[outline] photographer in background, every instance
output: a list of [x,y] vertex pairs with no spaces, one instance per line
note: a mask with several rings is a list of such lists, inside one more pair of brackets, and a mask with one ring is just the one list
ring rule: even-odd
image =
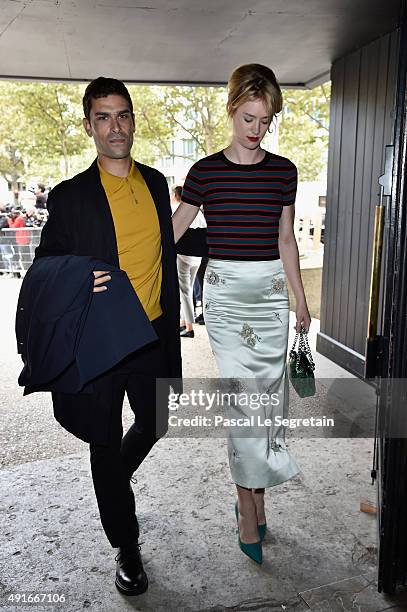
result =
[[25,217],[25,221],[26,227],[31,227],[40,228],[46,223],[48,216],[48,212],[46,208],[38,208],[37,203],[36,205],[37,200],[36,196],[31,191],[21,192],[20,199],[20,204],[24,212]]
[[10,212],[10,206],[0,202],[0,271],[3,277],[13,277],[12,262],[15,252],[14,248],[10,242],[10,236],[7,236],[7,232],[2,231],[9,226],[8,220]]

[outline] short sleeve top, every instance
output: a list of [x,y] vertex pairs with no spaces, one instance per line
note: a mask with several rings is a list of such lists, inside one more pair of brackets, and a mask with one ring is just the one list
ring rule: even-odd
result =
[[283,206],[294,205],[297,186],[297,170],[295,165],[286,158],[266,151],[264,159],[257,163],[248,165],[231,162],[222,151],[199,160],[191,167],[184,184],[182,194],[182,201],[198,207],[202,206],[207,224],[207,239],[210,258],[233,260],[274,260],[280,257],[278,245],[279,223]]

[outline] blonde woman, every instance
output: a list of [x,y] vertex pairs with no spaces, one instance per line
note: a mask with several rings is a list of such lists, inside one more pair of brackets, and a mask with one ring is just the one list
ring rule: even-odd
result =
[[[259,417],[285,416],[288,405],[286,361],[289,319],[288,293],[286,283],[288,279],[296,299],[296,330],[309,329],[310,318],[300,274],[298,250],[293,228],[297,175],[296,167],[290,160],[262,149],[261,142],[276,115],[282,108],[282,93],[271,68],[256,63],[238,67],[229,78],[227,111],[232,123],[233,133],[231,143],[226,148],[195,163],[187,176],[182,193],[182,201],[173,218],[175,241],[182,236],[202,205],[207,223],[209,257],[204,286],[205,319],[211,345],[222,378],[231,378],[238,392],[260,391],[279,399],[277,405],[256,409]],[[236,431],[229,436],[228,445],[229,463],[232,477],[237,489],[236,515],[239,529],[239,545],[242,551],[258,563],[262,562],[262,543],[267,526],[264,504],[264,489],[280,484],[296,475],[299,470],[284,441],[284,429],[273,424],[268,427],[253,427],[244,433]],[[253,408],[237,405],[233,407],[236,416],[249,416]]]

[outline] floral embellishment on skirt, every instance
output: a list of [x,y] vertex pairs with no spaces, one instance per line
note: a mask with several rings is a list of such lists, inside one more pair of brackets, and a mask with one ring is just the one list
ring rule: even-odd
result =
[[248,323],[244,323],[242,327],[242,329],[239,333],[240,336],[246,341],[247,345],[253,348],[254,348],[257,342],[261,341],[261,337],[260,337],[256,334],[255,334],[253,329]]
[[277,320],[279,320],[282,325],[283,323],[279,314],[280,313],[272,312],[271,315],[271,319],[272,321]]
[[268,295],[271,296],[275,294],[280,294],[285,292],[286,288],[286,283],[284,278],[280,276],[276,276],[272,278],[271,282],[271,286]]
[[220,278],[218,274],[214,271],[210,271],[206,274],[205,278],[208,283],[212,285],[214,285],[225,284],[225,280]]

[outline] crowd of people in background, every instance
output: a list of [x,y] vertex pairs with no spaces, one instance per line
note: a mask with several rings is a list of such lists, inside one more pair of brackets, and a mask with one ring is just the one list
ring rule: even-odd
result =
[[[36,247],[40,239],[40,231],[48,219],[47,203],[48,189],[42,184],[38,184],[31,190],[21,191],[18,196],[18,203],[13,205],[0,202],[0,276],[7,278],[19,277],[26,271],[33,261]],[[194,335],[193,324],[203,325],[204,321],[202,305],[202,296],[203,278],[207,262],[206,258],[177,255],[177,263],[180,287],[181,308],[180,315],[180,336],[193,339]],[[173,213],[179,204],[181,199],[182,187],[178,185],[171,189],[171,204]],[[207,226],[201,212],[193,226],[200,227]]]
[[46,206],[47,200],[47,190],[43,184],[39,184],[31,191],[21,191],[18,196],[18,203],[12,204],[0,203],[0,273],[6,277],[19,277],[31,265],[36,247],[39,241],[40,230],[47,221],[48,213]]

